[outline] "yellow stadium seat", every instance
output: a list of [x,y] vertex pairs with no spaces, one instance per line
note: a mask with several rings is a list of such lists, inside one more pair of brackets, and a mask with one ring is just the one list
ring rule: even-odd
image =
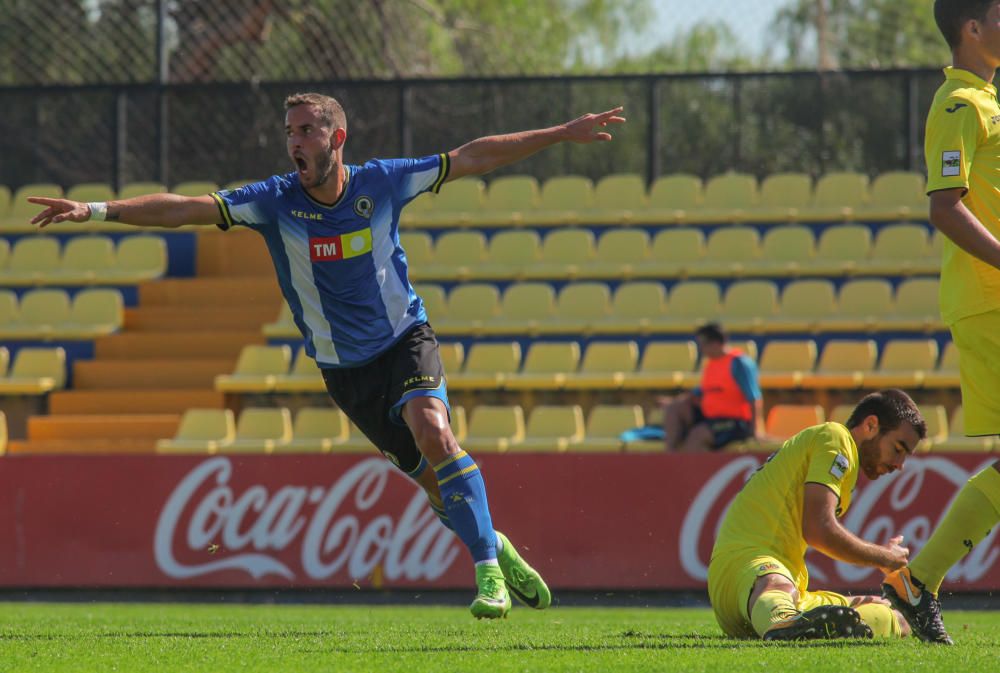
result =
[[834,407],[829,416],[829,421],[839,423],[846,426],[848,420],[853,412],[855,405],[851,404],[842,404]]
[[[306,354],[304,346],[299,346],[294,363],[290,370],[274,374],[274,392],[302,392],[325,393],[326,389],[322,375],[314,359]],[[280,367],[280,363],[276,362],[272,364],[274,368]],[[262,376],[269,376],[265,372]]]
[[287,345],[274,346],[258,345],[247,345],[242,349],[233,373],[229,375],[220,375],[215,378],[215,389],[224,392],[271,392],[275,389],[277,378],[288,373],[291,362],[291,348]]
[[540,259],[524,269],[525,279],[575,279],[585,273],[595,257],[595,245],[593,233],[588,229],[565,228],[554,231],[546,236],[542,245]]
[[[85,203],[92,202],[104,202],[115,200],[117,196],[111,186],[105,183],[83,183],[72,186],[66,193],[66,198],[71,200]],[[96,223],[92,221],[88,221],[77,223],[68,221],[59,224],[57,229],[60,233],[78,231],[84,231],[92,229]]]
[[641,281],[623,283],[617,287],[612,303],[610,315],[594,325],[594,333],[609,334],[649,334],[651,323],[666,316],[666,293],[661,283]]
[[0,326],[12,324],[19,322],[19,312],[18,299],[15,291],[0,289]]
[[803,377],[802,388],[814,390],[835,389],[858,389],[864,384],[866,375],[874,370],[877,354],[876,343],[872,340],[830,340],[824,347],[815,371]]
[[541,239],[537,232],[526,230],[500,231],[490,239],[486,261],[470,268],[471,279],[494,280],[523,280],[526,268],[541,260]]
[[921,330],[927,332],[937,330],[943,327],[939,306],[939,282],[937,278],[914,278],[905,280],[897,287],[895,302],[891,314],[883,317],[882,321],[883,329],[915,331]]
[[900,388],[904,389],[922,387],[927,372],[934,370],[938,357],[938,345],[933,339],[925,340],[890,340],[883,349],[878,369],[874,372],[865,376],[865,387],[880,388]]
[[926,254],[924,258],[916,261],[912,268],[915,275],[939,275],[942,261],[943,254],[944,242],[947,237],[938,229],[934,229],[931,233]]
[[274,447],[276,451],[305,453],[312,452],[326,453],[335,450],[336,446],[347,441],[349,430],[349,422],[344,412],[339,409],[328,407],[307,407],[299,410],[295,416],[291,440],[284,444],[278,444]]
[[454,288],[449,295],[446,315],[441,319],[434,319],[433,325],[436,332],[443,335],[473,335],[482,334],[488,326],[491,330],[493,322],[499,313],[500,300],[497,288],[493,284],[465,283]]
[[787,225],[772,228],[765,234],[761,248],[760,260],[747,260],[742,271],[744,275],[759,276],[797,276],[809,271],[815,254],[815,243],[811,228],[800,226]]
[[[641,440],[625,442],[624,447],[624,451],[628,453],[663,453],[666,448],[663,440],[658,439],[656,440]],[[648,409],[645,418],[645,425],[661,427],[663,424],[663,410],[661,406],[657,405]]]
[[761,253],[759,233],[752,227],[735,226],[716,229],[708,239],[705,255],[700,262],[687,270],[687,275],[691,277],[725,277],[742,275],[747,265],[758,261]]
[[550,319],[538,324],[538,333],[543,334],[551,334],[568,333],[588,335],[595,330],[596,326],[609,317],[611,313],[610,291],[607,285],[601,282],[578,282],[565,285],[559,294],[555,309]]
[[624,443],[619,438],[623,431],[644,425],[642,408],[637,405],[596,405],[590,412],[587,418],[585,433],[583,440],[568,447],[569,452],[619,452],[623,450]]
[[400,243],[406,255],[411,278],[422,279],[424,268],[433,263],[433,244],[431,236],[425,232],[404,231],[400,233]]
[[19,239],[14,245],[5,268],[0,268],[0,285],[19,286],[44,284],[57,273],[61,262],[61,254],[58,240],[54,237],[42,236],[27,236]]
[[115,266],[116,258],[114,245],[111,239],[105,236],[97,235],[93,236],[80,236],[70,239],[64,246],[59,268],[51,272],[49,283],[80,284],[102,282],[107,282],[108,272]]
[[35,226],[30,223],[31,219],[44,209],[26,200],[30,196],[53,198],[63,198],[63,191],[60,186],[49,183],[35,183],[25,185],[19,188],[10,200],[10,209],[5,213],[0,213],[0,232],[13,233],[26,233],[36,231]]
[[756,363],[758,360],[758,351],[756,343],[753,339],[742,340],[730,339],[726,344],[728,348],[738,350]]
[[113,283],[133,283],[160,278],[166,275],[168,262],[166,244],[162,237],[153,235],[133,235],[121,239],[118,243],[113,267],[102,272],[102,281]]
[[949,431],[948,436],[933,443],[932,450],[946,452],[950,451],[969,452],[987,452],[997,449],[997,440],[995,436],[965,436],[964,415],[963,405],[958,405],[954,410],[948,425]]
[[868,178],[864,174],[849,172],[832,172],[821,177],[817,182],[812,203],[801,211],[800,218],[804,221],[840,221],[856,219],[856,210],[865,205],[868,199]]
[[937,448],[939,444],[946,441],[949,435],[947,411],[943,405],[919,404],[919,409],[926,423],[927,432],[925,438],[918,443],[915,452],[923,453]]
[[632,340],[623,342],[593,342],[589,344],[584,354],[579,370],[571,373],[566,379],[564,387],[568,390],[611,390],[621,388],[626,377],[635,371],[638,360],[638,344]]
[[535,211],[538,204],[540,191],[537,180],[533,176],[521,175],[512,175],[495,178],[489,184],[484,211],[478,221],[484,225],[525,225],[527,214]]
[[860,262],[857,268],[857,273],[872,275],[907,275],[915,272],[915,267],[928,256],[928,232],[922,225],[902,223],[890,225],[881,229],[877,235],[869,258]]
[[296,325],[295,325],[291,311],[286,302],[282,301],[277,318],[274,322],[264,324],[262,327],[262,334],[269,338],[296,338],[300,334]]
[[923,220],[928,218],[929,202],[926,193],[924,175],[915,172],[893,171],[877,175],[872,185],[870,201],[857,209],[858,217],[867,220]]
[[838,310],[836,314],[829,316],[821,321],[821,326],[824,331],[845,331],[849,332],[874,331],[881,329],[881,321],[892,311],[893,299],[892,285],[884,279],[861,279],[847,282],[842,286],[838,296]]
[[15,339],[50,339],[58,335],[59,326],[70,322],[70,300],[67,293],[60,289],[38,289],[27,292],[21,297],[17,323],[0,324],[0,337]]
[[925,388],[958,388],[960,384],[959,359],[959,350],[953,341],[948,341],[944,347],[940,362],[935,370],[926,372],[924,383]]
[[245,452],[252,453],[273,453],[276,449],[280,449],[292,439],[292,426],[290,410],[286,408],[261,408],[251,407],[242,410],[236,424],[236,438],[220,449],[227,453]]
[[528,420],[524,441],[508,446],[508,451],[527,452],[564,452],[573,445],[582,441],[585,429],[582,408],[578,405],[555,406],[551,405],[540,405],[533,408]]
[[0,220],[3,220],[7,215],[11,206],[11,193],[9,188],[5,185],[0,184]]
[[757,206],[759,199],[757,180],[751,175],[736,173],[728,173],[714,177],[707,182],[702,206],[690,214],[691,221],[708,224],[726,222],[745,222],[749,212]]
[[779,404],[772,407],[767,415],[766,432],[769,440],[761,443],[761,449],[768,450],[779,448],[784,441],[807,428],[825,422],[825,416],[823,408],[818,405],[793,405]]
[[219,184],[209,181],[186,181],[174,185],[170,192],[176,194],[183,196],[192,197],[204,196],[219,191]]
[[233,412],[228,409],[193,409],[185,410],[174,438],[159,440],[156,445],[157,453],[215,453],[235,439],[235,422]]
[[0,378],[0,395],[39,395],[63,388],[66,382],[66,355],[62,347],[51,348],[23,347],[18,350],[8,376]]
[[593,184],[589,178],[577,175],[563,175],[550,178],[543,184],[537,209],[526,213],[526,224],[544,226],[580,224],[580,214],[592,210],[594,202]]
[[816,365],[817,351],[815,342],[811,340],[799,341],[779,341],[771,340],[765,345],[760,361],[760,385],[766,389],[795,389],[801,387],[804,378],[810,374]]
[[650,342],[645,346],[637,372],[626,375],[622,387],[631,390],[665,390],[694,385],[698,379],[696,368],[698,354],[696,344],[692,341],[672,341],[668,342]]
[[809,205],[812,199],[812,180],[806,173],[778,173],[766,177],[761,184],[759,203],[748,211],[748,221],[757,222],[783,222],[796,221],[801,211]]
[[647,259],[650,248],[649,238],[645,231],[638,229],[609,230],[598,239],[595,260],[584,268],[581,275],[590,278],[615,279],[627,279],[632,277],[635,269]]
[[486,238],[480,231],[452,231],[445,233],[436,241],[432,263],[424,265],[420,271],[420,277],[427,279],[459,281],[469,279],[472,269],[484,262],[486,257]]
[[433,202],[436,194],[430,192],[423,192],[408,203],[403,209],[400,215],[400,226],[404,229],[419,228],[424,226],[424,218],[433,208]]
[[828,276],[841,275],[853,273],[858,268],[859,260],[864,260],[869,256],[872,244],[871,230],[868,226],[856,224],[843,224],[829,227],[825,229],[818,240],[816,257],[810,263],[811,273],[815,275]]
[[744,332],[761,333],[766,323],[777,313],[778,303],[778,288],[772,281],[757,280],[755,281],[739,281],[732,284],[726,291],[721,310],[727,329],[734,332]]
[[468,434],[468,426],[465,409],[462,406],[452,405],[449,420],[450,427],[453,435],[459,444],[463,444]]
[[477,405],[472,412],[467,435],[464,442],[464,448],[472,453],[481,452],[499,452],[507,450],[525,439],[525,425],[523,411],[520,406]]
[[460,372],[463,364],[464,356],[464,345],[460,342],[443,342],[439,344],[439,354],[446,378],[452,374]]
[[541,325],[550,321],[555,309],[555,294],[552,286],[546,283],[524,282],[511,284],[504,293],[500,309],[500,318],[489,325],[489,331],[494,334],[503,335],[524,335],[535,336],[539,334]]
[[600,179],[594,187],[594,207],[590,210],[579,213],[579,218],[582,224],[624,224],[632,222],[636,213],[645,209],[647,201],[645,178],[637,174],[611,174]]
[[651,321],[650,327],[653,333],[689,333],[702,324],[718,320],[721,315],[721,299],[718,285],[711,281],[687,281],[676,284],[671,291],[666,315],[663,319]]
[[158,193],[164,193],[168,190],[161,182],[137,182],[124,185],[119,191],[118,198],[122,200],[133,198],[139,196]]
[[705,238],[702,231],[694,228],[663,229],[653,239],[647,259],[635,266],[633,276],[641,278],[686,278],[692,268],[697,268],[706,254]]
[[647,208],[635,214],[635,222],[643,224],[681,224],[691,221],[692,213],[703,204],[703,187],[701,179],[697,176],[685,174],[674,174],[657,178],[650,187]]
[[368,453],[377,450],[373,444],[368,438],[357,426],[353,421],[349,421],[348,436],[344,442],[337,445],[335,449],[337,453]]
[[437,321],[445,318],[447,314],[447,301],[444,289],[441,285],[433,284],[415,283],[414,290],[421,299],[426,312],[435,325]]
[[0,272],[1,274],[10,256],[10,245],[6,238],[0,238]]
[[466,226],[476,223],[476,218],[482,213],[485,202],[485,185],[479,178],[468,177],[444,184],[439,193],[435,195],[428,211],[421,213],[419,218],[422,226],[429,227],[453,227]]
[[4,346],[0,346],[0,378],[7,377],[10,361],[10,354],[8,349]]
[[0,456],[5,455],[7,451],[8,436],[8,432],[6,416],[4,412],[0,409]]
[[534,342],[529,349],[521,371],[507,377],[503,387],[509,390],[562,390],[569,375],[577,370],[580,363],[580,348],[578,342]]
[[496,390],[502,388],[508,376],[514,374],[519,370],[521,361],[521,347],[516,341],[508,343],[473,343],[461,373],[456,373],[448,376],[448,388],[456,390]]
[[60,338],[89,339],[114,333],[120,330],[124,323],[124,303],[120,292],[115,289],[99,289],[95,288],[81,291],[74,296],[68,321],[56,327]]
[[784,290],[778,315],[764,325],[765,330],[771,332],[789,331],[794,332],[815,332],[819,330],[823,320],[837,310],[833,283],[827,280],[799,280],[789,283]]

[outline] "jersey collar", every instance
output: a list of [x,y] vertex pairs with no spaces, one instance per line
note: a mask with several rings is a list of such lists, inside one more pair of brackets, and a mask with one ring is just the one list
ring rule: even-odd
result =
[[[298,184],[302,192],[311,203],[320,207],[327,209],[333,209],[342,203],[348,190],[349,183],[351,178],[351,171],[350,166],[344,164],[345,178],[341,193],[334,203],[324,203],[312,197],[299,180]],[[298,179],[297,174],[295,179]]]
[[997,93],[997,89],[993,84],[989,83],[970,71],[950,66],[944,69],[944,73],[947,79],[959,80],[969,84],[978,89],[983,90],[995,96]]

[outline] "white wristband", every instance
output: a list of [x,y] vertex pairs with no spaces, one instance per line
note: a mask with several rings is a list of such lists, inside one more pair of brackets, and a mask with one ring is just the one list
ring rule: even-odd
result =
[[88,206],[90,210],[90,219],[96,221],[102,221],[106,220],[107,210],[108,207],[107,202],[88,202]]

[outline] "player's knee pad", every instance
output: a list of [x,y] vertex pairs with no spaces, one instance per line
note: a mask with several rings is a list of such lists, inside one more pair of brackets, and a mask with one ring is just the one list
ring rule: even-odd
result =
[[902,637],[903,633],[894,610],[887,605],[880,603],[866,603],[855,608],[861,617],[870,627],[875,637],[896,638]]

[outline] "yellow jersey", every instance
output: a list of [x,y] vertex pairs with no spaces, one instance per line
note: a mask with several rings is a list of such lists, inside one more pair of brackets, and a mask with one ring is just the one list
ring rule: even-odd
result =
[[[997,89],[971,72],[951,67],[945,69],[946,80],[936,93],[926,122],[925,153],[928,174],[927,193],[944,189],[961,188],[966,190],[962,201],[994,237],[1000,238],[1000,105],[997,100]],[[942,319],[950,326],[962,318],[1000,309],[1000,271],[967,253],[946,238],[942,258],[940,297]]]
[[712,553],[713,563],[717,557],[772,556],[782,562],[794,576],[795,585],[803,592],[808,586],[808,573],[804,559],[807,546],[802,533],[804,491],[806,483],[818,483],[831,489],[838,497],[837,517],[843,516],[848,509],[858,476],[859,463],[858,450],[850,431],[842,424],[829,422],[808,428],[791,438],[758,469],[735,498],[725,516]]

